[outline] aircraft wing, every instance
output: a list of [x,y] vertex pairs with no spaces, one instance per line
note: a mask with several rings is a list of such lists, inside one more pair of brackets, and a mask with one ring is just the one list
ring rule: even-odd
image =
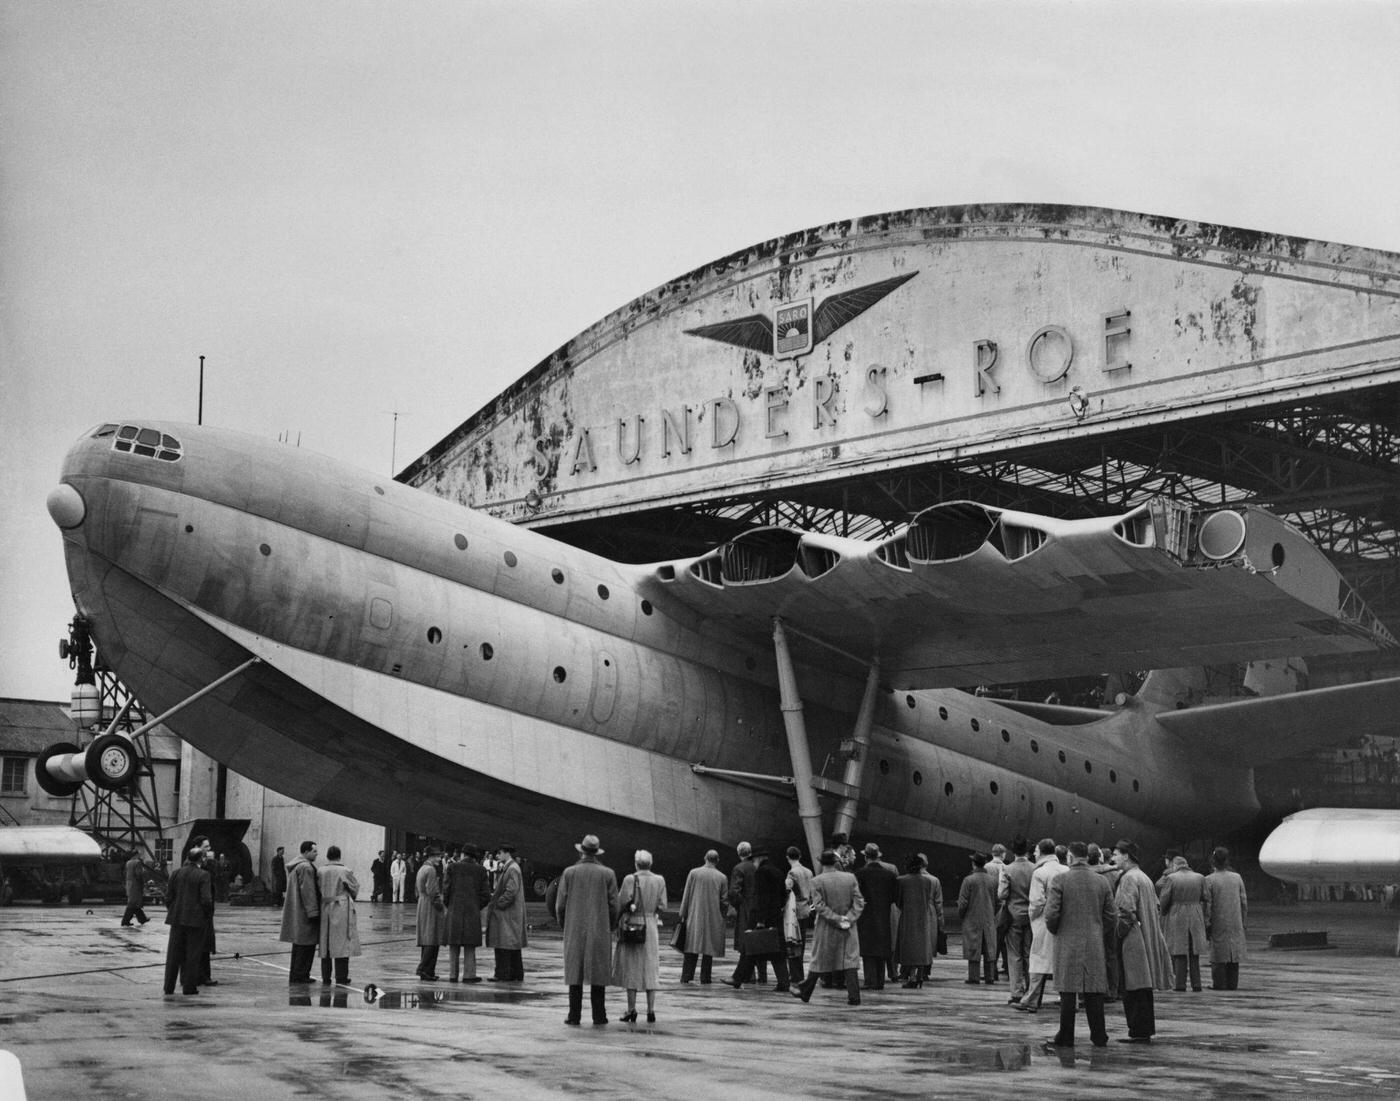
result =
[[1351,742],[1366,734],[1394,734],[1395,716],[1400,713],[1400,677],[1160,713],[1154,717],[1165,729],[1224,764],[1254,767],[1313,749]]
[[865,662],[878,657],[886,683],[904,688],[1000,683],[1125,668],[1181,667],[1265,657],[1358,651],[1396,643],[1361,604],[1326,557],[1297,530],[1256,507],[1202,511],[1158,497],[1121,516],[1067,521],[958,501],[921,512],[902,532],[879,542],[865,542],[775,528],[755,529],[700,557],[647,567],[641,587],[654,601],[684,605],[715,629],[755,639],[771,635],[775,617],[797,633]]

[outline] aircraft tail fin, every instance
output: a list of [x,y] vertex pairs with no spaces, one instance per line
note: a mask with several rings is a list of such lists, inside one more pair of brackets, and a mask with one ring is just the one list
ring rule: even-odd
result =
[[[1162,709],[1154,717],[1169,732],[1213,759],[1240,767],[1255,767],[1317,748],[1346,743],[1368,734],[1393,733],[1396,715],[1400,713],[1400,677],[1275,696],[1174,710]],[[1144,703],[1159,705],[1170,696],[1161,694],[1170,682],[1164,678],[1150,696],[1138,693]]]

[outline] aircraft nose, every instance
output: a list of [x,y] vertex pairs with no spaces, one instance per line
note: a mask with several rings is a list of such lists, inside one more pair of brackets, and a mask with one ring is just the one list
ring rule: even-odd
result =
[[77,527],[83,522],[86,512],[85,502],[76,488],[69,484],[63,482],[49,493],[46,504],[49,513],[54,522],[62,529],[68,530]]

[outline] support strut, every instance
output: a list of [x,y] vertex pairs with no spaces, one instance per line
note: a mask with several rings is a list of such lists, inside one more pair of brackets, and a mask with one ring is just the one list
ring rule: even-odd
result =
[[865,760],[870,744],[870,737],[877,698],[880,666],[878,656],[870,664],[863,696],[853,733],[853,745],[851,755],[846,762],[843,781],[851,793],[842,798],[837,811],[833,832],[846,833],[849,837],[853,829],[857,813]]
[[774,641],[780,692],[780,703],[792,766],[799,813],[807,843],[816,866],[823,848],[820,808],[813,782],[813,774],[802,701],[798,692],[797,681],[781,618],[774,617]]

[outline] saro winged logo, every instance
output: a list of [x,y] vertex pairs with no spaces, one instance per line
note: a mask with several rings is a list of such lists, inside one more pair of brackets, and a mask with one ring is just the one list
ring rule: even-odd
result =
[[687,335],[694,335],[773,355],[780,359],[804,355],[843,326],[919,273],[916,271],[829,296],[813,309],[813,298],[784,303],[775,307],[771,314],[756,314],[686,330]]

